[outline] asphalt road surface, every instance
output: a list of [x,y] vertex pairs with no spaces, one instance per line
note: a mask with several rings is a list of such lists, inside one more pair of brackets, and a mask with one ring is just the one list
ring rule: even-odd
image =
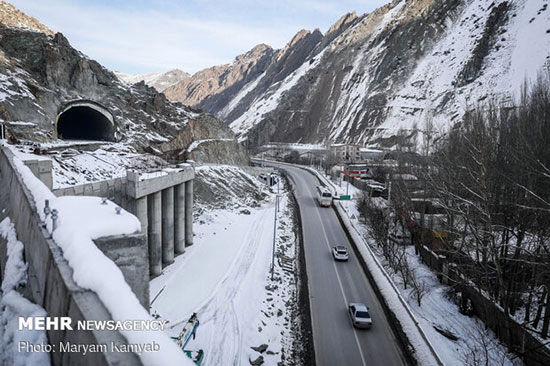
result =
[[[333,209],[319,206],[315,191],[318,181],[312,174],[302,169],[278,165],[288,173],[296,188],[296,197],[300,206],[308,281],[316,362],[317,365],[349,365],[390,366],[407,364],[400,347],[380,304],[361,266]],[[368,305],[373,322],[372,328],[367,330],[353,328],[347,309],[350,302],[361,302]],[[349,262],[335,262],[330,249],[336,245],[345,245],[350,253]]]

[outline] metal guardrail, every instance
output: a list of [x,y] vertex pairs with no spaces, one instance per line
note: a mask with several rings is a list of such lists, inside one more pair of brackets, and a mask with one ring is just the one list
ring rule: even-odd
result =
[[[401,294],[389,275],[376,257],[371,248],[362,239],[362,237],[355,227],[350,224],[351,228],[347,227],[346,222],[342,216],[346,213],[340,212],[344,210],[340,202],[336,202],[334,206],[337,213],[341,218],[341,220],[344,224],[344,228],[350,235],[350,237],[354,242],[355,247],[360,247],[351,233],[352,230],[359,239],[363,242],[363,246],[366,247],[372,259],[380,271],[387,280],[397,296],[398,300],[406,311],[431,353],[438,365],[443,366],[444,364],[426,335],[413,313],[408,304]],[[250,159],[259,163],[267,162],[265,163],[272,163],[291,166],[308,171],[313,174],[322,182],[331,187],[336,194],[336,190],[333,184],[315,170],[311,168],[299,165],[282,162],[257,159]]]
[[[344,226],[347,231],[354,231],[357,237],[363,242],[363,246],[366,248],[380,271],[387,280],[396,294],[400,302],[413,322],[421,336],[439,365],[444,365],[431,342],[430,342],[408,304],[401,294],[389,275],[380,262],[368,244],[366,244],[362,238],[362,236],[351,223],[347,228],[346,221],[342,219]],[[332,183],[326,180],[327,179],[314,169],[307,167],[301,167],[302,169],[306,169],[312,173],[320,180],[331,186],[336,191]],[[342,207],[340,202],[336,202],[334,206],[336,211],[339,216],[347,215]],[[350,235],[350,236],[355,242],[354,236]],[[357,247],[358,247],[358,243],[354,243]]]

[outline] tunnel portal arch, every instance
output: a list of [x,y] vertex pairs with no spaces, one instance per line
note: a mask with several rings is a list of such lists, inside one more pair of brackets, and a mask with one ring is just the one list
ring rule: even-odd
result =
[[114,118],[111,112],[106,108],[96,102],[85,100],[79,100],[66,103],[60,110],[57,116],[55,130],[57,138],[71,140],[116,141],[116,128]]

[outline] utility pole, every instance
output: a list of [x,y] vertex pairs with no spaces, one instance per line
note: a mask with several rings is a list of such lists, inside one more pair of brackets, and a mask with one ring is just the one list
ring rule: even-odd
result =
[[280,179],[280,176],[277,176],[277,212],[279,212],[279,203],[280,191],[280,187],[279,183]]
[[386,188],[388,192],[388,203],[391,202],[391,181],[392,175],[389,173],[387,173],[386,176]]
[[276,223],[277,219],[278,203],[278,194],[276,198],[274,217],[274,227],[273,236],[272,255],[271,275],[271,281],[273,281],[274,277],[274,259],[275,251],[276,231]]

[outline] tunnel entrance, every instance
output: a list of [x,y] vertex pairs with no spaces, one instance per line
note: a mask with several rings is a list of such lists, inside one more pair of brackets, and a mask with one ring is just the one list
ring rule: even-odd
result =
[[109,141],[115,141],[115,130],[112,115],[105,109],[92,103],[79,103],[68,106],[58,115],[57,122],[57,137],[61,139],[70,140],[86,140]]

